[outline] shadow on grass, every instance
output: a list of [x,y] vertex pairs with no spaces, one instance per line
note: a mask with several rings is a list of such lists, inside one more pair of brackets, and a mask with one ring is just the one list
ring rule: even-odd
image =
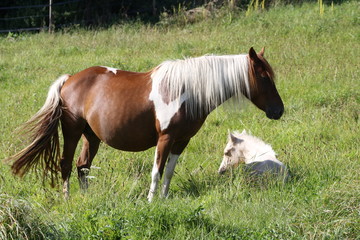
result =
[[224,174],[220,175],[216,172],[213,174],[206,173],[202,174],[196,171],[198,173],[193,173],[187,170],[187,174],[183,176],[177,176],[177,184],[178,190],[175,190],[176,194],[179,194],[183,197],[189,196],[192,197],[197,198],[216,188],[227,186],[229,188],[240,185],[245,188],[251,188],[261,190],[265,190],[265,189],[290,186],[303,181],[306,176],[297,169],[288,169],[289,177],[285,179],[270,174],[258,175],[253,175],[240,166],[238,169],[231,170]]

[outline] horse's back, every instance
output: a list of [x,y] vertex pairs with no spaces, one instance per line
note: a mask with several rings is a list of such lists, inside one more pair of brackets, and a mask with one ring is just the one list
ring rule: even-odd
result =
[[73,75],[67,80],[62,89],[61,94],[64,99],[69,99],[70,95],[78,94],[83,100],[84,98],[83,94],[87,95],[93,91],[97,93],[103,89],[107,90],[108,94],[112,92],[108,90],[118,91],[119,90],[125,90],[138,88],[143,90],[147,87],[150,92],[150,73],[141,73],[125,71],[107,67],[95,66],[83,70]]

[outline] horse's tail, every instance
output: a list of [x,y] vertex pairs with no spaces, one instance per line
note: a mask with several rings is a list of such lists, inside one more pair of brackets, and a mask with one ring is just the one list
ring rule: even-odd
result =
[[28,136],[29,134],[31,143],[27,147],[8,159],[8,160],[13,161],[12,168],[13,174],[21,176],[28,172],[31,168],[39,166],[43,171],[43,180],[49,177],[51,181],[51,185],[54,186],[57,178],[57,174],[59,170],[60,148],[58,130],[59,123],[62,112],[62,102],[60,92],[63,85],[70,76],[68,75],[63,75],[56,80],[50,88],[48,94],[46,101],[42,108],[26,123],[24,124],[23,129]]

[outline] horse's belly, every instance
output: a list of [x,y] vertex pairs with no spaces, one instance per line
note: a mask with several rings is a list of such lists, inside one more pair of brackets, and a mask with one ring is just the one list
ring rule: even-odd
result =
[[144,114],[136,116],[126,115],[124,111],[123,115],[117,115],[117,117],[111,117],[108,115],[102,116],[101,115],[99,119],[95,118],[91,118],[88,122],[90,126],[96,135],[104,142],[110,146],[117,149],[127,151],[143,151],[147,149],[156,145],[157,141],[157,132],[155,126],[155,122],[154,118],[152,114]]
[[118,135],[111,137],[113,138],[108,138],[102,139],[106,144],[114,148],[119,150],[136,152],[140,151],[144,151],[156,145],[157,141],[156,140],[156,136],[154,135],[148,136],[144,135],[140,136],[134,136],[133,134],[127,135],[129,134],[118,134]]

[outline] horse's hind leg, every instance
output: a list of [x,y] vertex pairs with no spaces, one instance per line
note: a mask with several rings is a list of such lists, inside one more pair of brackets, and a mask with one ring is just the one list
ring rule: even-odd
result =
[[80,122],[76,124],[71,120],[64,118],[62,120],[62,129],[64,140],[63,154],[60,161],[61,173],[63,181],[63,188],[64,198],[68,200],[69,194],[69,186],[70,188],[69,179],[71,174],[72,168],[72,163],[74,156],[75,151],[79,140],[81,136],[84,124]]
[[88,125],[87,125],[84,131],[82,139],[83,139],[83,144],[81,153],[79,158],[76,164],[77,165],[78,177],[80,186],[82,190],[86,190],[88,187],[88,181],[87,176],[89,172],[93,158],[94,158],[98,150],[100,142],[99,138],[95,135]]

